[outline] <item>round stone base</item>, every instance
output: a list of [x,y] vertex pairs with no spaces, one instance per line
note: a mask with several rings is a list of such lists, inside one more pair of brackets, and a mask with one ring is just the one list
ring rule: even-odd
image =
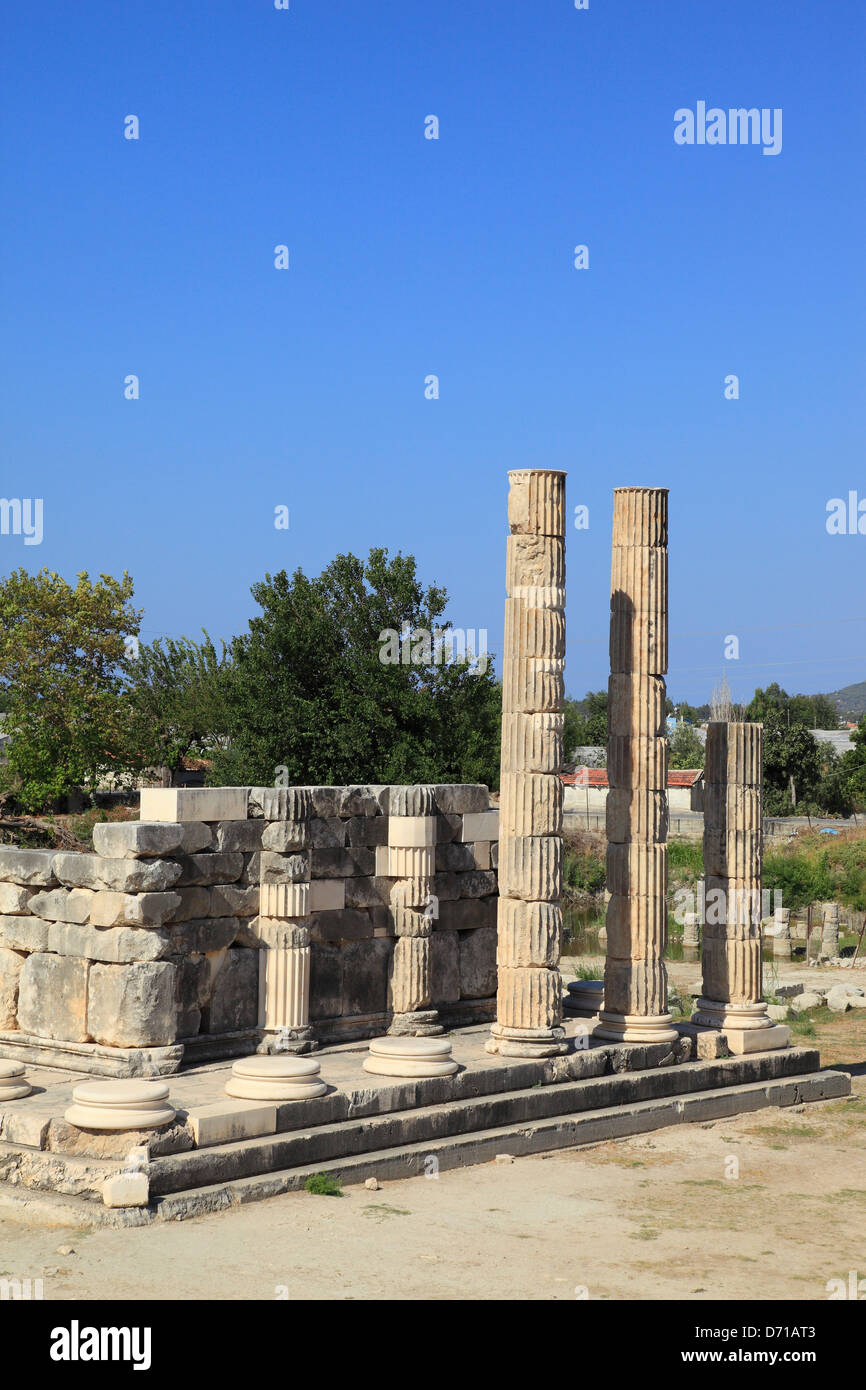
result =
[[31,1093],[32,1088],[25,1078],[25,1064],[8,1061],[0,1061],[0,1104],[25,1096]]
[[767,1014],[767,1005],[763,1002],[745,1005],[738,1005],[701,998],[696,999],[696,1007],[691,1022],[716,1029],[732,1028],[743,1030],[769,1028],[774,1026],[773,1021]]
[[604,980],[575,980],[568,983],[567,994],[563,999],[563,1006],[571,1012],[577,1011],[590,1015],[595,1015],[603,1008],[604,998]]
[[485,1043],[485,1050],[490,1053],[505,1056],[529,1058],[540,1058],[564,1054],[568,1049],[564,1029],[560,1027],[545,1029],[518,1029],[495,1023],[491,1024],[491,1035]]
[[176,1111],[168,1102],[169,1087],[166,1083],[142,1080],[106,1080],[83,1083],[73,1088],[73,1103],[64,1113],[65,1120],[76,1127],[87,1130],[123,1131],[162,1127],[174,1120]]
[[392,1036],[438,1036],[444,1034],[444,1028],[439,1022],[437,1010],[424,1010],[395,1014],[389,1027],[388,1034]]
[[599,1015],[599,1023],[593,1031],[596,1038],[617,1042],[636,1043],[670,1043],[678,1041],[680,1035],[672,1024],[672,1016],[668,1014],[655,1016],[623,1015],[602,1010]]
[[452,1075],[459,1069],[452,1057],[450,1040],[422,1037],[409,1037],[390,1036],[371,1040],[368,1055],[363,1064],[364,1071],[385,1076],[414,1078]]
[[320,1075],[320,1064],[314,1060],[280,1053],[268,1056],[254,1056],[241,1059],[233,1064],[232,1073],[225,1086],[226,1094],[237,1099],[283,1101],[306,1099],[322,1095],[328,1090]]

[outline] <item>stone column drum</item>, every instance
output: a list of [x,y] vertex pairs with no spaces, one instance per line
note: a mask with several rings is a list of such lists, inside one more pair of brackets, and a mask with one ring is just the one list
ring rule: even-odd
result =
[[259,1026],[264,1033],[258,1052],[308,1052],[316,1046],[309,1018],[310,963],[311,959],[309,903],[310,883],[309,822],[312,811],[311,792],[302,788],[278,789],[275,809],[282,819],[272,821],[263,834],[260,861],[260,907],[255,929],[261,943],[259,983]]
[[522,470],[509,473],[505,631],[502,671],[502,740],[500,794],[497,1017],[486,1045],[488,1051],[510,1056],[543,1057],[565,1052],[559,967],[561,940],[562,812],[563,792],[561,780],[563,679],[565,642],[565,473],[551,470]]
[[607,912],[607,952],[604,982],[604,1005],[594,1035],[605,1039],[630,1042],[676,1042],[678,1035],[667,1009],[667,972],[663,960],[667,934],[667,744],[665,734],[665,675],[667,668],[667,490],[659,488],[618,488],[614,492],[611,594],[607,835],[607,884],[611,894]]
[[390,876],[396,879],[390,890],[390,903],[396,938],[389,983],[389,1000],[393,1013],[388,1033],[406,1036],[422,1036],[440,1034],[444,1031],[431,1001],[431,954],[430,939],[434,927],[433,904],[433,883],[435,871],[435,801],[432,786],[394,786],[390,789],[388,835]]
[[825,955],[833,957],[838,956],[839,942],[840,913],[838,902],[824,902],[823,906],[821,951]]
[[773,950],[774,956],[781,958],[790,958],[792,954],[792,947],[790,921],[790,909],[778,907],[774,910],[774,923]]
[[702,963],[703,992],[693,1016],[694,1023],[737,1032],[774,1028],[762,998],[761,917],[762,893],[762,782],[763,728],[759,723],[711,722],[708,727],[705,766],[704,819],[704,859],[706,878]]

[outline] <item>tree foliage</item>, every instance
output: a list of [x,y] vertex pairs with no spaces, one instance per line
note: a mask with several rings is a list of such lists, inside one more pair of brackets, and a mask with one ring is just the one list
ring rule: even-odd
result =
[[130,655],[125,664],[126,691],[130,706],[130,734],[125,762],[131,769],[168,767],[174,781],[189,756],[207,757],[225,738],[228,728],[228,680],[229,660],[225,642],[218,652],[208,633],[204,632],[204,641],[197,643],[188,638],[162,639],[140,646],[136,655]]

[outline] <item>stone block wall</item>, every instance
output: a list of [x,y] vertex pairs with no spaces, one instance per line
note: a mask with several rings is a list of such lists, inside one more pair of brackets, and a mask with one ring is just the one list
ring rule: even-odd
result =
[[[275,788],[143,789],[140,821],[96,825],[93,854],[0,847],[0,1055],[109,1074],[151,1074],[174,1071],[182,1063],[238,1054],[256,1047],[259,1021],[259,939],[256,933],[263,866],[285,849]],[[380,1035],[390,1020],[389,967],[395,939],[390,896],[389,787],[310,787],[309,884],[303,886],[311,943],[310,1021],[320,1042]],[[437,786],[435,792],[435,928],[431,942],[433,1001],[445,1024],[489,1020],[495,1014],[498,817],[483,786]]]

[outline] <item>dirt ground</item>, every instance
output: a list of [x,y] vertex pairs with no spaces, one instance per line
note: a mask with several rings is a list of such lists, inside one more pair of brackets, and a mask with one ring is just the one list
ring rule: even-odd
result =
[[196,1220],[129,1230],[49,1228],[0,1219],[0,1278],[42,1278],[45,1300],[151,1299],[498,1300],[651,1299],[826,1300],[828,1280],[866,1277],[866,1020],[861,1012],[830,1016],[825,1009],[814,1016],[815,1035],[796,1039],[821,1048],[823,1063],[852,1073],[853,1099],[754,1114],[600,1145],[385,1184],[376,1192],[348,1187],[341,1198],[295,1193]]

